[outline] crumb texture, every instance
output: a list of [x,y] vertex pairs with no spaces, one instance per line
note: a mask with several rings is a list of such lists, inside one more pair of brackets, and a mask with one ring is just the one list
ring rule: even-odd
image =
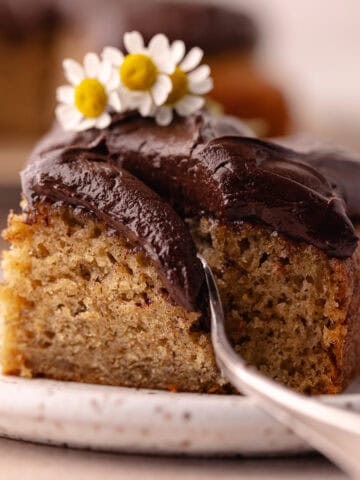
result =
[[[4,318],[4,342],[2,360],[4,373],[30,377],[39,376],[92,383],[198,392],[224,391],[227,387],[215,364],[209,333],[205,329],[199,313],[189,312],[171,303],[157,270],[142,252],[137,251],[123,238],[109,233],[104,225],[88,217],[78,215],[70,208],[55,208],[42,203],[34,222],[27,224],[23,215],[11,215],[4,237],[11,242],[10,250],[4,253],[3,265],[5,280],[0,290],[2,314]],[[214,272],[224,304],[228,333],[235,347],[248,362],[255,365],[264,373],[297,390],[308,393],[336,393],[342,391],[354,375],[359,356],[359,272],[356,255],[346,261],[330,258],[313,246],[290,240],[266,228],[245,223],[226,225],[204,218],[187,221],[198,249],[208,261]]]
[[267,229],[242,223],[236,226],[225,226],[203,218],[200,222],[189,221],[198,249],[208,261],[214,272],[223,302],[229,335],[236,348],[248,362],[257,366],[262,372],[287,385],[306,393],[335,393],[341,391],[353,376],[356,365],[355,344],[359,345],[359,275],[355,258],[345,260],[331,259],[316,248],[306,244],[291,241]]
[[26,376],[43,376],[59,379],[105,384],[192,391],[209,391],[224,383],[216,368],[208,334],[198,330],[199,314],[186,312],[183,308],[171,304],[157,271],[142,253],[136,252],[123,238],[109,235],[102,224],[74,215],[68,208],[56,213],[43,207],[33,225],[25,224],[23,216],[12,215],[5,236],[12,244],[10,251],[5,253],[3,262],[5,281],[1,294],[3,314],[5,321],[3,359],[4,373]]

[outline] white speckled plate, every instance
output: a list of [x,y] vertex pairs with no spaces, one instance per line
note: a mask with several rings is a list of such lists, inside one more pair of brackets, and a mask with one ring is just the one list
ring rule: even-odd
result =
[[[252,455],[300,453],[311,449],[284,427],[257,408],[249,399],[239,396],[185,394],[80,384],[37,379],[33,380],[0,376],[0,435],[29,441],[103,450],[149,453],[203,455]],[[360,382],[346,394],[334,397],[323,397],[324,400],[343,407],[360,411]]]

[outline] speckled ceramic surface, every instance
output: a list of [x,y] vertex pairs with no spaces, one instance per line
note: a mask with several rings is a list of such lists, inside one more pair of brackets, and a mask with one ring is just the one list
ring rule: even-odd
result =
[[[41,379],[33,380],[0,376],[0,435],[19,439],[85,448],[149,453],[203,455],[254,455],[307,452],[310,448],[280,424],[258,409],[248,398],[237,396],[201,395],[160,392],[52,381]],[[351,408],[360,411],[360,382],[346,394],[335,397],[322,397],[326,400],[345,408]]]

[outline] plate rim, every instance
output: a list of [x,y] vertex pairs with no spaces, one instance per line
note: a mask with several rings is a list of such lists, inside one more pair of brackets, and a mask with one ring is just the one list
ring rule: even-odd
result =
[[[45,379],[31,379],[0,375],[0,436],[32,441],[41,443],[99,450],[152,454],[224,456],[243,455],[248,456],[285,455],[309,452],[311,448],[290,431],[256,406],[249,398],[244,396],[162,391],[77,383]],[[354,409],[360,412],[360,392],[320,396],[321,400],[342,407]]]

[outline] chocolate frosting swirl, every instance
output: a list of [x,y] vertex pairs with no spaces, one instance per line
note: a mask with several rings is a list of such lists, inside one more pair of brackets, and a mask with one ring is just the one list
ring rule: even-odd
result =
[[[306,162],[306,155],[272,143],[242,136],[248,133],[242,123],[230,117],[217,118],[202,112],[187,118],[178,118],[168,127],[158,127],[153,120],[141,118],[135,114],[115,116],[109,129],[67,134],[57,127],[35,148],[28,166],[22,174],[23,189],[30,207],[43,199],[78,206],[93,213],[112,228],[128,236],[131,241],[140,245],[156,263],[172,298],[189,309],[193,309],[202,283],[202,274],[195,255],[195,248],[185,226],[169,203],[182,215],[200,216],[204,214],[237,226],[244,219],[263,223],[293,238],[311,243],[332,256],[343,258],[351,256],[358,243],[354,228],[345,211],[345,203],[339,192],[321,173]],[[149,189],[157,191],[163,199]]]
[[333,188],[338,191],[345,201],[347,214],[352,218],[359,221],[360,215],[360,191],[359,187],[360,171],[360,158],[352,152],[345,149],[341,149],[319,139],[306,135],[298,135],[273,139],[276,143],[293,149],[302,154],[304,160],[310,164],[323,174],[330,182]]
[[357,244],[357,238],[352,224],[346,214],[344,201],[339,193],[322,174],[306,163],[306,155],[279,146],[272,143],[239,136],[245,133],[242,123],[230,117],[214,118],[203,113],[184,119],[179,118],[168,128],[159,127],[153,121],[142,119],[136,116],[115,119],[111,128],[103,135],[109,154],[109,161],[130,171],[165,198],[183,215],[199,215],[204,213],[229,222],[246,219],[262,221],[279,231],[297,239],[304,240],[318,247],[330,255],[342,258],[351,256]]
[[139,180],[126,171],[114,165],[107,163],[107,156],[102,153],[100,143],[96,141],[80,147],[71,147],[71,136],[57,130],[44,139],[35,150],[28,166],[22,173],[23,190],[30,211],[35,208],[38,202],[45,200],[78,207],[83,210],[92,212],[112,229],[124,235],[135,245],[139,245],[149,256],[158,268],[165,285],[174,301],[189,310],[197,310],[197,299],[203,280],[203,275],[192,239],[183,222],[168,204]]

